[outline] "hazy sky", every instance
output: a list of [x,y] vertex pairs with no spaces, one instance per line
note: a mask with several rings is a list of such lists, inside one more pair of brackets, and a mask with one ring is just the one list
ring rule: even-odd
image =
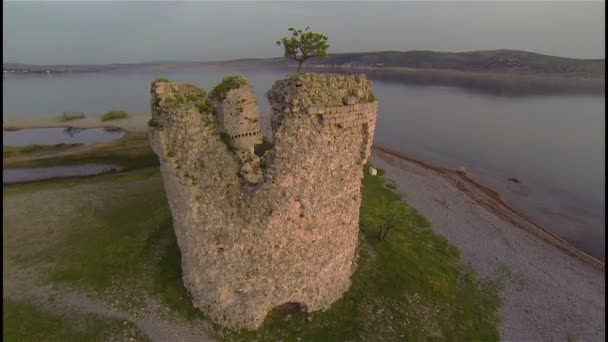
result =
[[390,50],[416,50],[461,51],[496,49],[516,49],[575,58],[604,58],[605,2],[568,2],[459,2],[249,2],[173,2],[17,1],[4,1],[4,61],[34,64],[77,64],[122,63],[167,60],[207,61],[256,57],[276,57],[281,55],[281,48],[274,43],[286,33],[289,26],[311,26],[312,30],[329,35],[330,52],[344,52]]

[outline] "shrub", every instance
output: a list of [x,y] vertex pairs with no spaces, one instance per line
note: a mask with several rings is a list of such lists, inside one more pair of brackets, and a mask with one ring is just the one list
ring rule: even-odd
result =
[[222,100],[225,99],[227,93],[232,89],[238,88],[243,85],[247,84],[246,80],[240,76],[236,75],[231,76],[227,76],[223,78],[222,82],[217,85],[213,88],[209,94],[209,97]]
[[215,109],[214,108],[212,104],[206,99],[203,101],[198,101],[197,106],[198,109],[201,114],[204,113],[213,113]]
[[63,112],[63,113],[59,118],[60,121],[69,121],[81,119],[85,118],[85,114],[81,112]]
[[101,120],[102,121],[107,121],[120,119],[127,118],[128,116],[127,112],[126,112],[122,110],[111,110],[102,115]]
[[306,27],[305,30],[292,28],[287,29],[292,33],[292,37],[285,37],[275,43],[278,45],[283,45],[284,49],[284,57],[292,59],[298,62],[297,72],[299,72],[304,61],[310,58],[316,57],[322,59],[326,57],[327,53],[328,43],[327,44],[328,37],[320,33],[312,32],[309,31],[310,27]]
[[367,102],[373,102],[377,100],[375,96],[372,92],[370,92],[367,98]]

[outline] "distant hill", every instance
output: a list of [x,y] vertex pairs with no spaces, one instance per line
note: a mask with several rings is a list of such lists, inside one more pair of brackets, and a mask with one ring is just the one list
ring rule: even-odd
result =
[[[552,56],[523,51],[511,50],[487,50],[455,53],[447,52],[421,51],[391,51],[329,54],[324,60],[312,59],[304,65],[351,67],[403,68],[420,69],[449,70],[490,73],[533,74],[557,76],[571,76],[587,78],[605,78],[605,59],[577,59]],[[168,61],[125,64],[89,65],[32,65],[9,63],[4,63],[4,72],[15,73],[47,73],[80,72],[90,72],[160,66],[227,65],[250,65],[283,66],[288,65],[294,62],[283,58],[269,58],[267,59],[243,59],[227,61],[209,62],[174,62]]]
[[554,74],[578,74],[591,77],[605,77],[605,59],[577,59],[552,56],[523,51],[511,50],[487,50],[455,53],[427,51],[408,51],[404,52],[394,51],[351,53],[330,54],[323,60],[314,60],[311,64],[354,66],[395,67],[429,69],[445,69],[465,71],[511,73]]
[[132,63],[133,64],[120,64],[116,63],[112,64],[93,64],[87,65],[83,64],[67,65],[37,65],[13,63],[4,63],[3,68],[4,72],[24,74],[23,73],[41,74],[46,73],[65,73],[70,72],[74,73],[83,72],[95,72],[112,70],[140,68],[154,66],[172,64],[176,64],[179,62],[170,62],[160,61],[158,62]]

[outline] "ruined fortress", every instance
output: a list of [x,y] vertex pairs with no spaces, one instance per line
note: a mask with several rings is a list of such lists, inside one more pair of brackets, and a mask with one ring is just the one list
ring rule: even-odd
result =
[[371,91],[371,83],[364,76],[300,73],[275,83],[266,94],[271,106],[272,145],[261,136],[257,103],[250,84],[240,77],[228,77],[209,93],[193,85],[157,80],[151,86],[152,116],[149,125],[151,146],[159,158],[167,196],[173,216],[173,224],[182,257],[183,282],[194,304],[214,321],[226,327],[256,329],[271,310],[283,304],[295,303],[308,312],[327,308],[348,290],[355,265],[361,197],[360,189],[364,166],[369,156],[376,122],[377,103]]

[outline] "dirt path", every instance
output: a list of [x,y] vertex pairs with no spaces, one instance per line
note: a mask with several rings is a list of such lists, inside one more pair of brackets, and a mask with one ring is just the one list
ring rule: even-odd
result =
[[33,303],[45,310],[59,315],[70,314],[82,315],[93,314],[102,318],[115,319],[133,322],[138,329],[153,341],[214,341],[209,332],[209,326],[196,320],[188,321],[178,316],[155,298],[147,294],[142,301],[143,305],[133,305],[120,294],[114,295],[111,289],[104,295],[90,293],[83,290],[54,283],[49,285],[45,280],[46,271],[55,267],[46,259],[50,249],[52,253],[63,244],[63,240],[70,230],[84,228],[72,224],[74,218],[80,215],[75,208],[74,201],[86,203],[89,208],[104,207],[103,189],[108,187],[102,183],[26,191],[4,197],[3,210],[3,298]]
[[504,341],[558,340],[603,341],[605,337],[605,284],[603,263],[561,245],[551,236],[540,230],[510,211],[483,189],[466,182],[458,175],[448,175],[415,162],[375,149],[372,154],[372,162],[375,166],[384,168],[389,179],[394,180],[408,203],[428,218],[436,232],[446,237],[461,250],[463,261],[476,269],[480,274],[505,284],[502,293],[504,304],[501,310],[501,336]]
[[8,269],[3,280],[3,298],[7,298],[20,301],[25,300],[32,303],[36,303],[41,307],[58,314],[73,313],[80,315],[93,314],[104,318],[124,320],[133,322],[138,329],[153,341],[195,341],[199,342],[216,341],[201,327],[172,316],[167,308],[152,298],[147,298],[145,307],[129,311],[125,311],[114,304],[105,302],[79,290],[36,285],[31,277],[19,279],[14,275],[30,273],[22,269],[16,270],[13,265],[4,263],[4,268]]

